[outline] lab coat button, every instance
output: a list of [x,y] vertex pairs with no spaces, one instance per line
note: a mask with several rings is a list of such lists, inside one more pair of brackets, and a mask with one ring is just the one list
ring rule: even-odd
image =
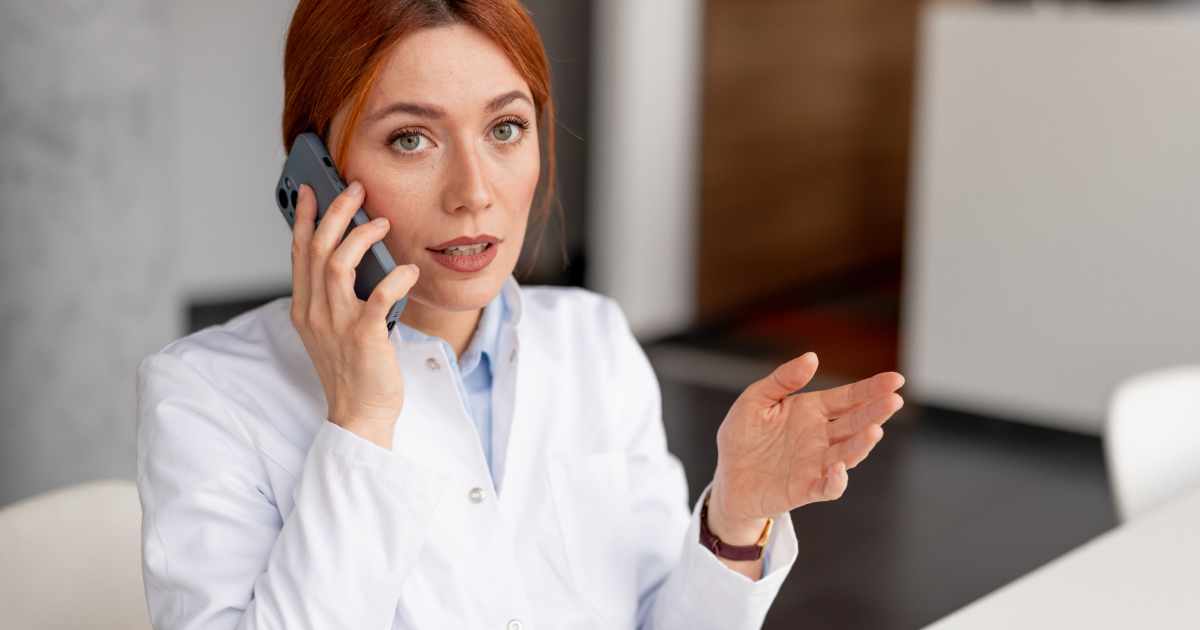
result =
[[428,370],[432,372],[436,372],[440,369],[440,365],[438,361],[433,358],[429,358],[426,362],[426,366]]
[[469,494],[469,498],[472,502],[477,504],[482,502],[485,497],[484,491],[480,488],[473,488]]
[[506,630],[523,630],[523,625],[521,621],[516,619],[512,619],[507,625]]

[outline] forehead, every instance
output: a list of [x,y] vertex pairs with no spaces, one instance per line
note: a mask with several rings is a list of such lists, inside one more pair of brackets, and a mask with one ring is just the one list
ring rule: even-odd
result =
[[421,29],[402,38],[391,50],[374,87],[368,105],[368,110],[399,101],[406,101],[450,107],[481,106],[497,96],[515,90],[531,95],[528,86],[502,48],[477,28],[463,24]]

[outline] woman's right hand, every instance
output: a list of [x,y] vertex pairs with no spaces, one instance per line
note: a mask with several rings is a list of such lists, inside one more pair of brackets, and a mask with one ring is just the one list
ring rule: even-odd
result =
[[293,293],[291,319],[317,371],[324,388],[328,405],[328,420],[391,451],[394,427],[404,402],[403,380],[385,321],[388,310],[412,288],[420,273],[415,265],[398,265],[375,289],[366,303],[358,299],[354,292],[355,269],[372,244],[381,240],[390,227],[383,216],[354,229],[343,241],[341,237],[366,196],[361,183],[354,182],[336,198],[315,230],[316,200],[309,186],[301,186],[296,211],[291,252]]

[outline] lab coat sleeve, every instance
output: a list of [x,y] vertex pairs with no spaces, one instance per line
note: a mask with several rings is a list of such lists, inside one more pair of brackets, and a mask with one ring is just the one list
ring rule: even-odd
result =
[[284,474],[256,446],[253,434],[230,409],[220,392],[178,358],[158,353],[144,361],[138,374],[138,483],[143,506],[143,556],[145,583],[152,622],[157,629],[384,628],[391,624],[402,587],[423,544],[429,520],[445,488],[446,478],[324,421],[304,459],[299,481],[293,487],[294,508],[283,518],[270,476]]
[[699,542],[699,511],[702,499],[688,512],[687,482],[680,462],[668,452],[661,414],[661,402],[658,380],[615,303],[610,305],[610,333],[625,397],[623,416],[630,426],[629,456],[634,535],[638,545],[638,619],[641,630],[753,629],[761,627],[766,614],[797,557],[797,542],[789,514],[778,516],[767,546],[771,562],[767,574],[755,582],[727,567]]

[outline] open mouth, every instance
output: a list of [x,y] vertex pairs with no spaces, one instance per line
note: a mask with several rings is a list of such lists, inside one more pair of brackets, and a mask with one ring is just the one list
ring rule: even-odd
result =
[[482,253],[492,245],[486,242],[469,245],[459,245],[445,248],[441,250],[441,253],[452,256],[474,256]]
[[488,266],[495,259],[500,239],[486,234],[472,237],[463,236],[433,247],[428,248],[432,258],[443,266],[454,271],[471,273],[481,271]]

